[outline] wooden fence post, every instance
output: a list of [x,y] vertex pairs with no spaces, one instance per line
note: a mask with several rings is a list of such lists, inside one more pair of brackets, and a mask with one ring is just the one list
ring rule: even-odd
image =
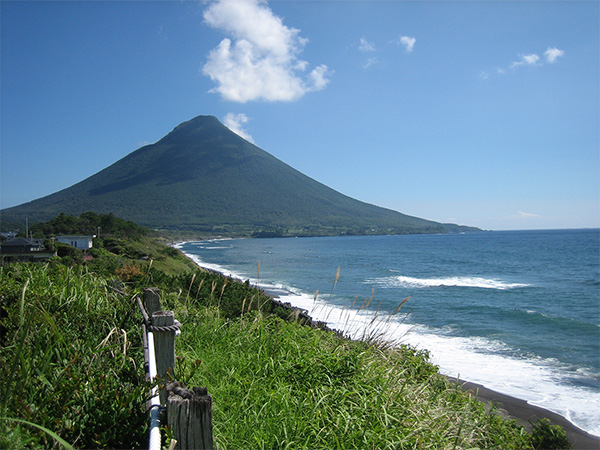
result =
[[[152,327],[149,331],[153,332],[154,349],[156,364],[156,373],[159,377],[163,377],[169,369],[173,370],[175,365],[175,331],[165,331],[157,330],[156,327],[164,327],[173,326],[175,323],[173,311],[161,311],[160,290],[156,288],[145,288],[143,293],[144,307],[151,321]],[[161,405],[166,405],[167,397],[167,393],[165,389],[160,389],[160,401]]]
[[[171,375],[175,365],[175,331],[161,331],[153,330],[155,355],[156,360],[157,376],[164,377],[168,370],[171,369]],[[159,327],[170,326],[174,325],[174,311],[157,311],[152,314],[152,327]],[[168,395],[165,388],[160,390],[160,401],[161,405],[166,405]]]
[[160,290],[156,288],[144,288],[143,298],[144,302],[144,306],[150,318],[154,312],[161,310],[160,297]]
[[173,382],[166,387],[169,392],[167,411],[168,426],[173,430],[173,437],[177,442],[176,449],[198,449],[213,450],[212,417],[212,396],[207,393],[207,389],[202,387],[195,387],[189,390],[182,382]]

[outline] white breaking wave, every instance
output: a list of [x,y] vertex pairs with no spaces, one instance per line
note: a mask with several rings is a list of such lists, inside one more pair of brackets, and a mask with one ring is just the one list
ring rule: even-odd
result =
[[[185,253],[185,255],[194,261],[197,265],[206,269],[221,273],[229,276],[236,279],[242,279],[241,277],[236,275],[229,272],[228,269],[222,266],[215,264],[208,263],[200,259],[200,257],[194,254],[190,253]],[[176,248],[182,250],[182,246],[186,243],[184,242],[173,245]]]
[[367,280],[368,283],[373,283],[384,288],[420,288],[443,287],[461,287],[480,288],[504,290],[527,287],[532,285],[520,283],[510,283],[499,280],[476,277],[462,277],[458,276],[454,277],[432,278],[417,278],[405,276],[392,276]]

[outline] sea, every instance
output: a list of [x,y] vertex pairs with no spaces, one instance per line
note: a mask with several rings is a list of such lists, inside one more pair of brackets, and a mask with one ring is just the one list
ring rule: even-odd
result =
[[458,234],[207,240],[176,245],[200,265],[251,283],[293,305],[305,309],[314,319],[322,321],[352,338],[384,340],[394,345],[407,344],[429,353],[430,360],[444,374],[475,383],[558,413],[585,431],[600,437],[600,229],[578,229],[571,230],[496,231]]

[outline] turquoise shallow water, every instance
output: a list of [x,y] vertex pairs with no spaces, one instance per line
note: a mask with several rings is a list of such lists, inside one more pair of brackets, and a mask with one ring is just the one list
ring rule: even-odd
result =
[[[223,240],[184,243],[179,247],[201,264],[244,279],[250,279],[264,288],[278,293],[284,300],[306,309],[315,317],[355,337],[365,333],[385,333],[386,338],[411,344],[429,350],[433,361],[445,373],[475,382],[557,412],[591,433],[600,436],[600,230],[544,230],[475,233],[471,234]],[[389,316],[406,296],[411,298],[395,316]],[[372,297],[369,307],[357,312],[362,303]],[[334,287],[334,280],[338,266],[341,274]]]

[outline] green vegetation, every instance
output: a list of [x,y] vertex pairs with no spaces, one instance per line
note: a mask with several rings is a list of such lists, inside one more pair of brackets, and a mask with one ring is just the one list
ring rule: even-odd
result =
[[30,229],[34,238],[39,237],[46,237],[64,234],[69,235],[94,235],[102,233],[107,235],[138,238],[147,234],[148,230],[131,221],[125,220],[115,216],[113,213],[103,214],[99,214],[89,211],[82,213],[79,217],[62,213],[47,222],[33,224]]
[[[54,263],[14,263],[0,267],[1,330],[2,340],[0,351],[0,396],[3,400],[0,415],[0,448],[20,448],[26,445],[37,447],[52,445],[54,438],[39,427],[50,430],[76,447],[87,448],[107,447],[124,448],[132,445],[142,445],[145,440],[145,418],[142,412],[146,394],[139,328],[129,300],[120,297],[109,289],[107,280],[79,266],[68,267]],[[34,427],[14,419],[34,423]]]
[[537,449],[565,449],[572,448],[563,428],[557,425],[552,425],[548,419],[540,419],[533,425],[532,440],[532,445]]
[[[159,244],[145,234],[127,238],[119,234],[102,238],[103,247],[95,249],[93,261],[76,260],[70,254],[45,263],[14,263],[0,266],[0,448],[65,446],[59,438],[78,448],[134,448],[147,446],[147,417],[143,408],[150,388],[143,380],[140,315],[132,299],[144,287],[159,286],[165,308],[174,310],[177,319],[183,323],[182,334],[176,339],[178,362],[174,376],[192,386],[205,386],[214,399],[214,438],[219,448],[548,448],[565,446],[561,429],[541,421],[530,435],[514,421],[507,421],[439,374],[436,367],[427,362],[427,354],[405,346],[392,346],[373,339],[367,342],[348,340],[331,331],[305,326],[303,316],[277,303],[250,285],[196,268],[178,250]],[[113,287],[128,294],[117,294]]]
[[405,346],[395,349],[344,339],[331,332],[312,329],[279,319],[250,315],[237,321],[228,321],[214,309],[204,309],[184,318],[188,324],[179,344],[182,353],[201,362],[190,383],[208,387],[214,399],[213,409],[216,441],[221,448],[378,448],[528,448],[530,437],[512,422],[504,422],[495,415],[486,413],[484,405],[464,393],[437,373],[436,368],[425,361],[425,355]]
[[1,211],[3,231],[23,229],[27,218],[31,223],[48,220],[61,212],[78,215],[91,209],[100,213],[112,213],[153,229],[198,236],[311,236],[320,235],[437,233],[477,230],[473,228],[439,223],[410,216],[362,202],[346,196],[306,176],[230,131],[214,117],[200,116],[178,126],[157,143],[140,148],[100,172],[68,188],[37,200]]

